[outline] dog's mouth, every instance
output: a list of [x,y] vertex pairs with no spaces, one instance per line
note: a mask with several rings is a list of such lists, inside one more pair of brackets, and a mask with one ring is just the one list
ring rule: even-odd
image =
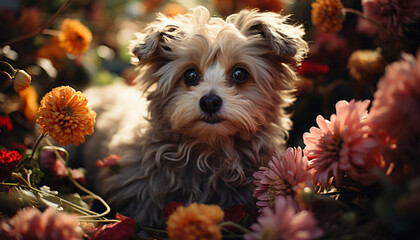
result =
[[217,124],[222,122],[224,120],[220,117],[213,116],[211,117],[206,117],[199,119],[203,122],[210,124]]

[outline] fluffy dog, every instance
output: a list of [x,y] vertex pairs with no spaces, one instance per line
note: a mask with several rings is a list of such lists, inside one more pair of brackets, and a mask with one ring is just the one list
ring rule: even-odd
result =
[[[275,13],[244,10],[230,16],[225,20],[211,16],[205,7],[197,7],[187,14],[170,18],[160,15],[139,34],[131,46],[140,74],[137,81],[145,87],[146,100],[136,99],[136,94],[129,90],[111,88],[112,93],[106,98],[95,100],[97,94],[104,94],[104,90],[87,92],[98,115],[95,134],[85,146],[90,150],[86,157],[93,153],[92,149],[105,149],[103,156],[110,153],[122,155],[119,171],[115,172],[104,169],[97,175],[96,188],[116,211],[135,218],[139,223],[147,226],[164,224],[162,208],[170,202],[175,201],[187,203],[198,202],[219,205],[223,207],[238,204],[253,208],[255,201],[252,196],[253,188],[253,173],[270,160],[274,150],[280,151],[284,147],[291,124],[286,108],[290,107],[294,99],[295,84],[297,77],[294,71],[307,52],[307,44],[302,38],[304,31],[301,26],[287,24],[288,17]],[[147,118],[140,118],[147,101]]]

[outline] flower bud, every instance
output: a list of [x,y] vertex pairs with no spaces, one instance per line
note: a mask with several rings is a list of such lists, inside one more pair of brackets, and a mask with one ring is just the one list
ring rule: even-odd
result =
[[31,81],[31,77],[28,73],[23,70],[19,70],[16,74],[13,80],[14,84],[14,88],[16,92],[22,91],[23,90],[30,86]]

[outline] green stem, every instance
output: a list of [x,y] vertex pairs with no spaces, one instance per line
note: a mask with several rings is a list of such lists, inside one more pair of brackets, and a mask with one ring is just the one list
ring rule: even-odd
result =
[[49,26],[53,25],[52,24],[64,11],[72,2],[74,0],[67,0],[47,22],[38,29],[34,31],[29,33],[10,40],[6,42],[0,44],[0,48],[4,46],[8,45],[24,40],[31,38],[37,35],[42,33],[45,28],[46,30]]
[[[77,188],[86,193],[94,199],[98,200],[99,201],[104,205],[106,209],[103,213],[99,214],[95,212],[86,209],[84,209],[92,215],[84,216],[80,217],[80,219],[84,219],[85,220],[89,218],[101,218],[108,214],[111,210],[108,204],[100,197],[84,187],[77,182],[73,177],[71,171],[71,169],[66,166],[66,170],[67,170],[68,174],[68,178]],[[68,160],[69,156],[68,152],[63,148],[54,146],[52,146],[52,144],[47,138],[46,141],[49,146],[43,147],[43,149],[50,149],[54,150],[55,153],[58,161],[64,161],[65,165],[66,165]],[[65,153],[65,159],[63,159],[61,155],[57,151],[61,151]]]
[[369,21],[378,27],[378,29],[384,33],[390,41],[392,38],[387,30],[378,22],[376,20],[369,17],[365,15],[360,11],[354,9],[348,8],[343,8],[343,11],[347,13],[352,13],[360,17]]
[[31,156],[29,158],[25,158],[25,160],[19,163],[19,165],[16,170],[16,172],[18,172],[28,163],[34,159],[35,153],[36,153],[39,146],[39,145],[45,137],[46,137],[47,133],[42,133],[37,139],[33,149],[32,150]]
[[[2,64],[6,66],[8,68],[13,72],[13,77],[9,77],[12,79],[14,79],[14,78],[16,74],[19,70],[20,69],[15,69],[11,64],[5,61],[0,61],[0,64]],[[10,76],[9,73],[8,75]]]
[[248,229],[234,222],[230,221],[224,221],[226,222],[222,222],[218,225],[221,227],[227,227],[229,226],[234,227],[244,233],[250,233],[252,232]]
[[164,230],[150,228],[142,226],[138,226],[143,230],[157,232],[161,233],[165,233],[167,234],[168,232]]
[[84,214],[88,216],[90,214],[97,214],[94,212],[89,210],[75,204],[71,202],[52,194],[47,193],[37,189],[31,186],[29,182],[25,180],[22,176],[18,174],[15,174],[13,175],[17,177],[21,180],[26,184],[26,186],[18,185],[20,187],[26,187],[35,192],[47,195],[58,198],[60,201],[70,206],[75,210],[82,214]]
[[320,200],[330,202],[336,204],[340,206],[348,211],[352,211],[352,209],[348,206],[342,202],[338,200],[331,199],[329,196],[325,196],[317,194],[315,194],[315,198]]

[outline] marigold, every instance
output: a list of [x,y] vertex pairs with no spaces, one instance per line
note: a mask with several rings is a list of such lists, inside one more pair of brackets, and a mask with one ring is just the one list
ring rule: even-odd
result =
[[312,23],[316,26],[319,31],[327,33],[335,33],[339,32],[342,28],[342,23],[344,19],[343,6],[340,0],[316,0],[316,2],[312,3],[312,12],[311,10]]
[[65,19],[62,24],[60,30],[61,28],[61,32],[58,38],[60,47],[70,54],[77,55],[87,50],[92,40],[92,34],[89,29],[82,24],[79,20],[73,19]]
[[375,81],[383,74],[385,66],[385,61],[379,51],[375,50],[357,50],[351,54],[348,61],[348,65],[349,71],[352,77],[359,81]]
[[86,95],[78,91],[77,92],[72,88],[68,86],[61,86],[54,89],[43,97],[41,101],[41,106],[38,111],[38,115],[37,123],[40,124],[41,130],[44,134],[47,133],[57,142],[63,145],[73,144],[77,146],[85,142],[85,136],[93,133],[96,114],[91,108],[88,102]]
[[169,218],[167,222],[167,229],[170,239],[175,240],[192,240],[201,239],[216,240],[222,238],[221,229],[218,223],[222,221],[224,216],[223,210],[218,205],[209,205],[193,203],[187,207],[179,206]]
[[15,169],[21,160],[22,159],[22,155],[18,152],[13,150],[13,151],[0,150],[0,182],[4,181],[5,180],[9,177],[10,177],[12,173]]

